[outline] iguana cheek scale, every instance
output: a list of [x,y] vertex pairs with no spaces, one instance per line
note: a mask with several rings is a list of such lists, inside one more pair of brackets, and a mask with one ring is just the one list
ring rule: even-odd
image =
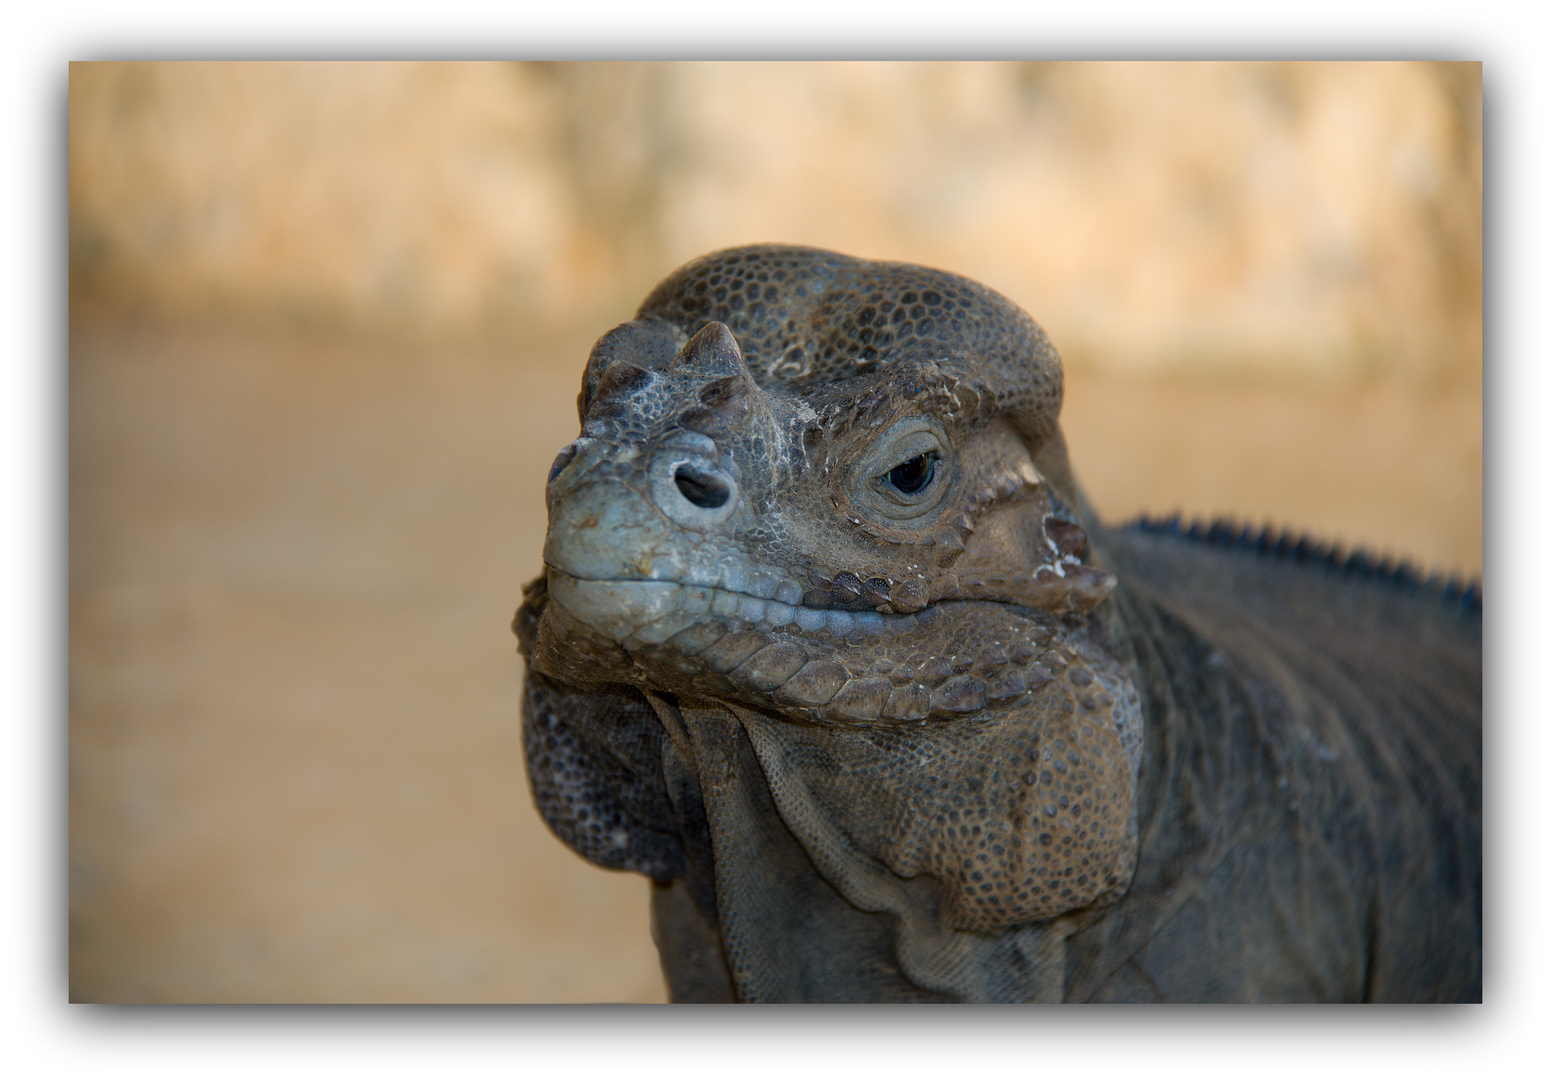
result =
[[1042,330],[1006,299],[952,274],[795,248],[727,251],[687,265],[657,288],[634,320],[603,336],[589,358],[578,403],[583,429],[550,469],[545,577],[530,586],[516,624],[530,668],[526,717],[530,773],[541,811],[564,840],[601,865],[644,871],[658,880],[657,933],[675,999],[1059,1000],[1069,992],[1068,938],[1137,922],[1122,903],[1144,858],[1143,775],[1149,698],[1167,674],[1140,661],[1125,617],[1110,599],[1118,579],[1090,538],[1059,430],[1060,363]]

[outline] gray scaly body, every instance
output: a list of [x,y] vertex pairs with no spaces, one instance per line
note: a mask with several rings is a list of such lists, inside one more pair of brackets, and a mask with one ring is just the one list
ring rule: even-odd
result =
[[1105,531],[1080,497],[1060,434],[1061,362],[1038,325],[1005,298],[954,274],[800,248],[766,246],[716,253],[682,267],[592,350],[579,399],[582,435],[557,457],[549,482],[545,576],[529,586],[515,624],[529,667],[524,715],[530,778],[540,811],[559,837],[593,863],[653,878],[653,928],[674,1001],[1223,1001],[1474,1000],[1480,997],[1480,612],[1475,592],[1272,537],[1153,524]]

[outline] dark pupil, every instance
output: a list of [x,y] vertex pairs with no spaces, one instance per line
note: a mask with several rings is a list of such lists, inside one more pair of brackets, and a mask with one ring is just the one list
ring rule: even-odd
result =
[[910,495],[919,492],[932,480],[936,458],[931,454],[923,454],[894,467],[887,475],[888,482],[903,494]]

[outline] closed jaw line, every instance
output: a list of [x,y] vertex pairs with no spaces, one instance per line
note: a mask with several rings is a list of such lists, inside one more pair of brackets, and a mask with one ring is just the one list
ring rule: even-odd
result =
[[[805,591],[803,586],[794,580],[758,570],[723,564],[709,571],[700,567],[689,567],[675,583],[685,586],[703,588],[729,593],[748,601],[776,604],[778,608],[800,608]],[[795,621],[795,615],[787,612],[784,616],[786,622]],[[760,618],[746,618],[751,622],[760,622]],[[778,617],[781,612],[772,612],[772,617]]]
[[[915,628],[921,624],[920,614],[886,616],[874,611],[856,612],[813,608],[715,586],[670,581],[581,579],[550,567],[555,596],[572,613],[627,646],[661,644],[680,631],[709,617],[735,620],[767,630],[795,629],[805,635],[826,631],[839,640],[858,634],[871,637]],[[776,587],[777,595],[802,594],[796,583],[787,580]],[[925,621],[935,619],[935,611]]]

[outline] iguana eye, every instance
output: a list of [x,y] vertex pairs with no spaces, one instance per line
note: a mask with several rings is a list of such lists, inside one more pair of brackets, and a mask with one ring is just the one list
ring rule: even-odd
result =
[[937,455],[933,453],[925,453],[910,459],[896,466],[887,473],[885,481],[903,495],[914,495],[920,492],[931,483],[934,478]]
[[955,488],[958,472],[948,435],[939,422],[924,416],[902,418],[874,440],[847,473],[851,505],[880,523],[918,529],[941,509]]

